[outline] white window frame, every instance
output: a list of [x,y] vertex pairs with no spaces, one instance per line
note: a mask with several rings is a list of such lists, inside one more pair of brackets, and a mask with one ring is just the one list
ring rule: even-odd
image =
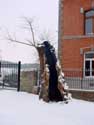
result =
[[85,25],[85,35],[94,35],[94,25],[92,21],[92,24],[90,23],[92,26],[91,32],[87,32],[86,28],[87,24],[86,26],[86,20],[91,19],[92,19],[93,22],[94,16],[93,14],[87,16],[86,14],[91,12],[92,14],[92,10],[94,13],[94,9],[91,9],[85,12],[85,23],[84,21]]
[[[89,52],[84,53],[84,69],[83,73],[85,78],[94,78],[94,76],[92,76],[92,61],[94,61],[94,58],[90,58],[92,59],[88,58],[86,60],[85,55],[88,54],[93,53],[94,55],[94,52],[91,51]],[[85,61],[90,61],[90,76],[85,76]]]

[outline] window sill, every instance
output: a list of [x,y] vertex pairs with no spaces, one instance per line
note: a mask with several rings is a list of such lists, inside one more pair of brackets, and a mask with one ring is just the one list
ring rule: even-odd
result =
[[65,40],[70,39],[76,39],[89,38],[94,38],[94,34],[88,34],[84,35],[69,35],[63,36],[64,41]]

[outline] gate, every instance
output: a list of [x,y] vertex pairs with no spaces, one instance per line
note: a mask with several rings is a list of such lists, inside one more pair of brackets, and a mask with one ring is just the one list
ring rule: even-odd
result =
[[10,89],[16,88],[18,92],[20,89],[20,74],[21,62],[15,63],[10,62],[6,61],[0,61],[0,87],[3,88],[12,88]]

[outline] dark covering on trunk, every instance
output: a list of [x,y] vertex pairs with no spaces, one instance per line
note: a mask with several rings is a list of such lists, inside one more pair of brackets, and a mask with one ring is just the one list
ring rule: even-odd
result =
[[57,60],[55,53],[55,48],[54,50],[53,46],[50,45],[48,41],[46,41],[42,44],[44,44],[44,51],[46,59],[46,63],[50,66],[48,66],[49,70],[49,76],[50,74],[49,79],[49,87],[48,92],[49,100],[52,101],[63,101],[62,95],[61,94],[58,88],[58,76],[56,68],[56,64]]

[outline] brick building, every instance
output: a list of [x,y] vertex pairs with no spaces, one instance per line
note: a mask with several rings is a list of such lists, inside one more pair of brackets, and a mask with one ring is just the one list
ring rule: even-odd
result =
[[79,74],[85,77],[93,77],[94,75],[94,0],[59,0],[59,55],[61,62],[61,63],[63,70],[83,70],[82,74]]

